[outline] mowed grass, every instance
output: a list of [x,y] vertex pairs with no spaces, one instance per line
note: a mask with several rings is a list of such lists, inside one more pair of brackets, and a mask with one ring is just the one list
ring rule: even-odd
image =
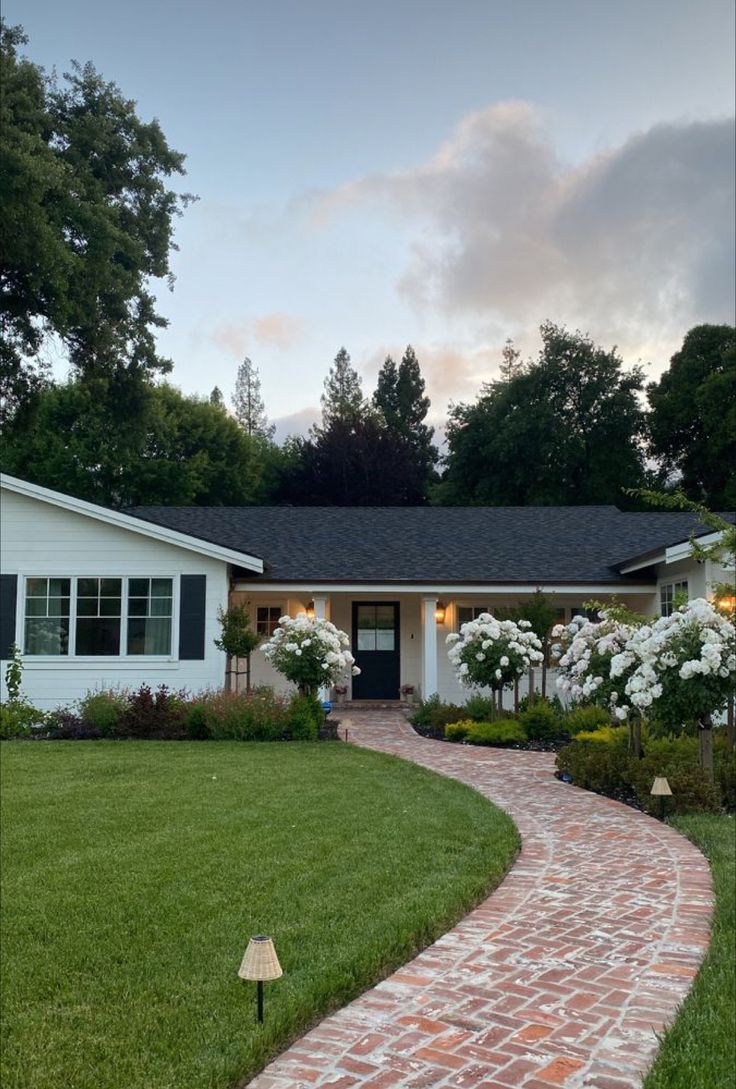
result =
[[[104,743],[3,743],[2,840],[4,880],[2,902],[3,1089],[217,1089],[239,1085],[288,1042],[324,1014],[360,993],[447,929],[501,879],[519,847],[512,821],[467,787],[395,759],[342,744]],[[254,987],[236,976],[249,935],[272,934],[286,976],[266,985],[266,1026],[255,1023]]]
[[710,947],[700,972],[672,1028],[666,1035],[655,1064],[645,1082],[645,1089],[733,1089],[736,1079],[736,823],[732,815],[699,814],[674,818],[671,823],[695,843],[710,861],[716,894],[716,906]]

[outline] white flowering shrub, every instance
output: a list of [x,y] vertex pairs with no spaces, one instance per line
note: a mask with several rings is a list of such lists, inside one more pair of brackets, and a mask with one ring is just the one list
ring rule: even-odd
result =
[[713,714],[723,709],[736,688],[736,627],[706,599],[695,599],[672,613],[636,630],[623,653],[611,662],[612,672],[622,671],[628,674],[625,686],[626,695],[633,706],[643,713],[654,715],[663,722],[677,728],[687,721],[705,722]]
[[630,709],[625,689],[626,682],[635,665],[635,657],[626,650],[637,629],[632,625],[621,622],[602,609],[596,622],[582,616],[575,616],[568,625],[557,625],[552,631],[552,638],[557,640],[552,650],[558,664],[557,687],[564,696],[576,703],[591,703],[607,708],[620,720],[627,719]]
[[461,684],[467,687],[489,687],[495,691],[504,688],[526,673],[529,668],[543,661],[542,644],[532,630],[529,621],[498,620],[486,612],[474,619],[461,626],[460,632],[447,635],[448,657]]
[[348,674],[356,675],[360,672],[349,649],[350,645],[348,635],[324,618],[309,618],[303,613],[294,618],[282,616],[272,636],[261,648],[268,661],[283,675],[303,692],[314,691],[323,686],[330,686]]

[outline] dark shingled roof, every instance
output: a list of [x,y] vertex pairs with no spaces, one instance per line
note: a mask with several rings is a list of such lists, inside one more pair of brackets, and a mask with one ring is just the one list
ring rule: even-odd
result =
[[581,582],[640,582],[642,575],[622,576],[616,568],[626,560],[687,539],[698,523],[691,513],[622,512],[612,506],[538,507],[193,507],[141,506],[129,509],[128,514],[264,559],[264,575],[248,577],[254,581],[327,582],[550,583]]

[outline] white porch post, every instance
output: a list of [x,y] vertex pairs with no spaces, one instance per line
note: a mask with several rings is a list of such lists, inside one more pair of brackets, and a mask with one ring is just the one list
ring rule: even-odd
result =
[[422,606],[422,698],[426,699],[438,692],[437,643],[437,631],[436,610],[438,598],[434,596],[423,596]]
[[[314,613],[315,619],[322,619],[326,618],[327,613],[328,595],[324,594],[314,594],[312,599],[314,606]],[[319,699],[324,702],[329,700],[329,687],[324,686],[319,689]]]

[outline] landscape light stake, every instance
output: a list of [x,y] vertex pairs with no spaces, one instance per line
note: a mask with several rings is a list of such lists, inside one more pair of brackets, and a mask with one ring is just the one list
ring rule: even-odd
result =
[[264,1020],[264,982],[280,978],[283,974],[272,939],[266,936],[260,935],[251,938],[246,949],[238,974],[239,978],[257,981],[257,1021],[262,1024]]
[[663,822],[665,820],[666,808],[666,798],[672,796],[672,792],[666,777],[655,777],[650,793],[651,795],[659,798],[660,818]]

